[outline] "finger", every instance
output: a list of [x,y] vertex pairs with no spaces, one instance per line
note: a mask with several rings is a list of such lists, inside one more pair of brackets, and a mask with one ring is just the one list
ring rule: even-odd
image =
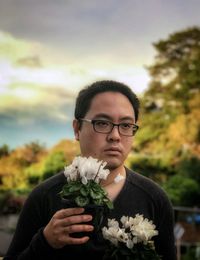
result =
[[75,224],[88,222],[92,220],[92,216],[90,215],[75,215],[73,216],[67,217],[61,220],[59,220],[59,225],[63,227]]
[[60,218],[60,219],[68,217],[68,216],[82,214],[84,212],[84,208],[69,208],[65,209],[62,209],[56,212],[54,215],[55,218]]
[[76,233],[81,232],[92,232],[94,229],[95,228],[91,225],[87,225],[83,224],[85,225],[77,224],[79,225],[71,225],[64,228],[64,232],[68,234]]
[[69,236],[65,238],[64,239],[66,244],[73,244],[71,245],[75,244],[73,245],[78,244],[82,244],[86,243],[89,239],[89,238],[90,237],[86,236],[79,238],[74,238]]

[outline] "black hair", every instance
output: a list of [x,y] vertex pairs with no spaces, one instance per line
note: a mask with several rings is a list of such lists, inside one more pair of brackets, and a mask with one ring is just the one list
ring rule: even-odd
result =
[[138,98],[134,92],[128,86],[123,83],[111,80],[104,80],[100,81],[97,81],[88,86],[81,90],[78,95],[76,100],[75,109],[74,115],[77,120],[84,117],[88,111],[89,111],[92,99],[98,94],[104,92],[112,91],[113,92],[118,92],[126,96],[129,100],[133,107],[135,114],[135,120],[137,123],[139,112],[139,106],[140,106]]

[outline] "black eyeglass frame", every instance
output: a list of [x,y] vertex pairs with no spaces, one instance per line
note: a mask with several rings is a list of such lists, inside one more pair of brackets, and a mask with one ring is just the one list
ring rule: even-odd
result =
[[[116,124],[108,120],[98,119],[92,119],[80,118],[77,120],[82,121],[84,121],[92,124],[93,126],[94,131],[98,133],[106,134],[110,134],[113,130],[113,129],[116,125],[118,127],[118,131],[120,135],[127,136],[134,136],[139,128],[139,126],[135,124],[130,123],[126,123],[128,124],[132,126],[133,127],[132,129],[132,133],[131,135],[127,135],[120,132],[120,125],[126,124],[124,123],[122,123]],[[95,125],[96,122],[102,122],[100,121],[105,122],[106,122],[112,125],[112,128],[107,132],[103,132],[96,130]]]

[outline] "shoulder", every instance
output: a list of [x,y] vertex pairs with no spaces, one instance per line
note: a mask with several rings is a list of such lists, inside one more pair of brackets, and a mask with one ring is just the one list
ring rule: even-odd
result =
[[31,197],[34,196],[39,196],[43,195],[44,196],[48,194],[56,194],[60,191],[66,180],[66,179],[63,172],[60,172],[49,178],[44,181],[35,187],[32,191],[30,195]]
[[146,177],[142,175],[127,168],[126,167],[127,176],[127,180],[131,186],[133,186],[139,190],[140,190],[141,193],[145,194],[150,198],[155,201],[161,200],[162,202],[167,201],[165,202],[169,202],[168,196],[167,195],[165,191],[155,182],[149,178]]

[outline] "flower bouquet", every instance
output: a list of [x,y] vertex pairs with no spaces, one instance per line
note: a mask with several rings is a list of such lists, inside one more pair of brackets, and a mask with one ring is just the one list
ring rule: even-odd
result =
[[71,165],[65,167],[64,174],[66,178],[66,184],[62,187],[62,191],[60,193],[61,197],[66,204],[71,207],[85,207],[85,214],[93,214],[93,220],[94,230],[98,231],[100,227],[103,220],[103,216],[107,213],[109,209],[113,208],[113,204],[107,196],[106,191],[102,188],[100,184],[101,180],[105,180],[110,172],[109,170],[104,168],[107,163],[96,159],[91,157],[86,157],[76,156]]
[[135,218],[123,216],[120,221],[121,221],[121,225],[114,219],[108,219],[108,227],[103,227],[102,232],[104,239],[108,240],[108,246],[105,252],[104,259],[113,259],[118,260],[123,259],[130,260],[128,259],[141,260],[159,260],[162,258],[155,252],[154,241],[150,239],[157,234],[158,236],[158,232],[159,231],[155,230],[155,225],[150,221],[139,214],[136,214]]

